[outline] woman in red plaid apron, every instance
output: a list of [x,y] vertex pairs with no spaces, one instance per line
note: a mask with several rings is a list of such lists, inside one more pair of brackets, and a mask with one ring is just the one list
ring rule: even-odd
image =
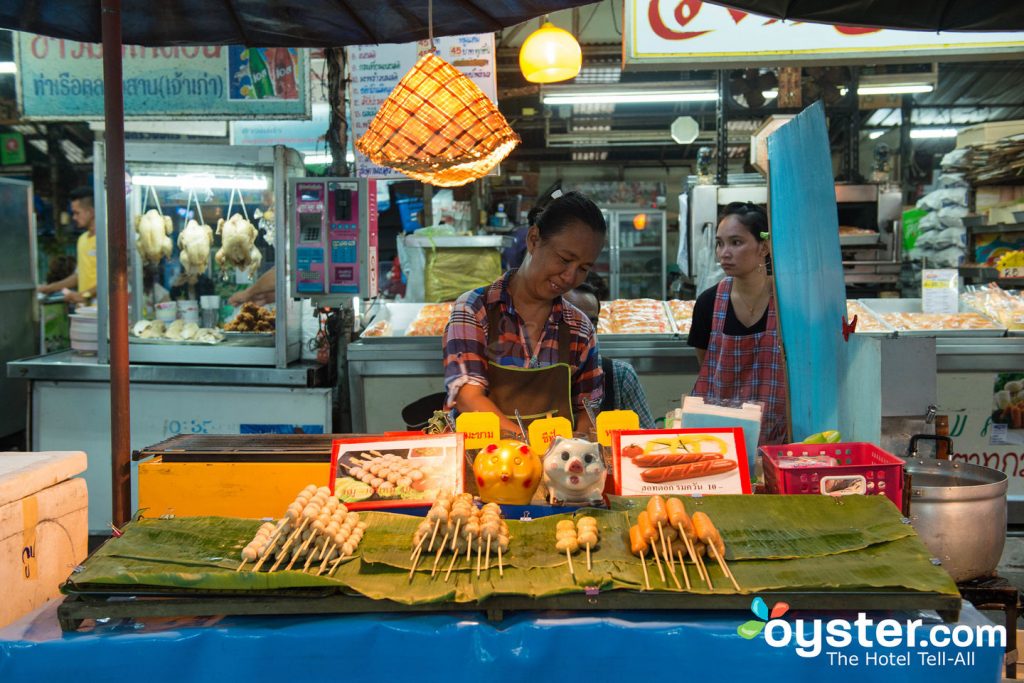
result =
[[734,203],[727,206],[716,233],[716,254],[728,278],[701,294],[695,306],[689,344],[695,347],[701,366],[692,394],[717,403],[758,402],[763,408],[759,444],[779,444],[788,441],[785,370],[770,276],[768,272],[767,219],[764,210],[754,204]]

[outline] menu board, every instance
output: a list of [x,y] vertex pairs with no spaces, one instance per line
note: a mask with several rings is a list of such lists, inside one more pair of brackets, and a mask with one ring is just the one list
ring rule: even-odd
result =
[[[353,46],[346,48],[350,73],[349,98],[353,141],[359,139],[366,131],[384,101],[401,79],[429,49],[431,42],[425,40],[412,43]],[[438,56],[450,63],[468,76],[492,101],[496,101],[496,93],[493,33],[441,37],[434,40]],[[389,168],[375,165],[357,150],[355,154],[356,175],[360,177],[405,177],[401,173]]]

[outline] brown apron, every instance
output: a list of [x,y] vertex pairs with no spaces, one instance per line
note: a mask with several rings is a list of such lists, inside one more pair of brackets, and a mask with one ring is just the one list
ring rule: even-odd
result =
[[[514,421],[517,408],[525,428],[533,420],[548,415],[566,417],[575,426],[575,418],[572,410],[571,389],[572,370],[570,362],[570,328],[563,318],[558,325],[558,364],[539,368],[523,368],[512,366],[503,366],[489,359],[487,372],[489,385],[488,396],[505,416]],[[487,344],[489,351],[498,348],[501,321],[500,304],[488,307],[488,334]]]

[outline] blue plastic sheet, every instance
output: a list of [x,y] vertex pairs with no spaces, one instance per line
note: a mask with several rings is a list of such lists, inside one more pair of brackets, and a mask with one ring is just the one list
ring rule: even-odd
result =
[[841,369],[837,361],[843,354],[842,320],[845,314],[845,289],[829,143],[823,105],[819,100],[768,137],[772,259],[780,328],[786,360],[792,440],[799,441],[814,433],[839,428],[839,388]]
[[[152,683],[192,681],[264,681],[307,680],[404,681],[457,683],[645,681],[690,680],[828,681],[957,682],[998,681],[1002,660],[1001,647],[931,648],[912,649],[909,665],[836,664],[823,655],[804,659],[791,648],[771,648],[760,635],[749,641],[737,635],[737,627],[754,615],[732,612],[517,613],[493,624],[477,613],[409,615],[389,614],[312,617],[239,617],[99,625],[89,633],[61,634],[56,622],[56,602],[0,632],[0,681],[128,680]],[[973,653],[973,663],[924,665],[918,653]],[[965,602],[958,625],[968,628],[992,624]],[[853,645],[842,652],[864,656],[868,651]],[[877,620],[892,615],[871,615]]]

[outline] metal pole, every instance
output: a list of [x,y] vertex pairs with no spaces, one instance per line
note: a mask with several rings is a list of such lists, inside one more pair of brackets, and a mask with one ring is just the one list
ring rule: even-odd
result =
[[726,185],[728,181],[728,123],[725,104],[726,92],[726,84],[727,72],[719,70],[717,76],[717,85],[718,97],[716,105],[716,149],[717,157],[716,184],[721,185]]
[[102,0],[102,25],[105,119],[108,272],[110,349],[112,501],[112,520],[115,527],[125,524],[131,517],[130,430],[128,341],[127,247],[125,166],[121,26],[121,0]]

